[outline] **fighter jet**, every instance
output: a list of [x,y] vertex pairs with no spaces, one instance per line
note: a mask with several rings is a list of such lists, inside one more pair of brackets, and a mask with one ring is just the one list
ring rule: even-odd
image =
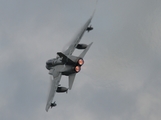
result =
[[[72,89],[72,87],[76,74],[80,72],[82,65],[83,67],[84,62],[83,58],[91,46],[93,42],[92,41],[89,45],[85,44],[81,44],[79,43],[86,30],[88,29],[89,24],[90,24],[93,17],[93,14],[81,28],[77,35],[76,36],[72,41],[70,45],[69,45],[67,49],[61,52],[57,52],[57,57],[49,60],[46,63],[46,67],[49,71],[49,74],[52,76],[51,81],[51,85],[49,95],[46,106],[46,109],[47,113],[49,109],[51,106],[51,108],[56,106],[56,102],[52,103],[56,92],[60,93],[65,92]],[[61,87],[61,85],[59,85],[61,78],[62,75],[68,76],[68,88],[64,87]],[[83,50],[81,54],[78,56],[76,56],[72,55],[75,49],[78,49]]]

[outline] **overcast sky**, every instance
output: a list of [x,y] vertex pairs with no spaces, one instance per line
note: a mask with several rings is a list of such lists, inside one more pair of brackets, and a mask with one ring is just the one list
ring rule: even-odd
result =
[[[60,120],[122,120],[157,120],[161,119],[161,51],[161,0],[99,0],[97,4],[97,9],[91,23],[95,30],[85,33],[80,43],[88,44],[93,41],[94,43],[84,58],[85,62],[80,73],[76,77],[72,90],[65,94],[56,94],[54,100],[57,101],[57,107],[46,112],[45,109],[50,83],[48,71],[45,67],[45,63],[48,59],[56,57],[56,53],[62,50],[65,44],[69,42],[82,25],[87,21],[92,14],[96,4],[95,0],[43,0],[0,0],[0,88],[0,120],[51,120],[55,119]],[[63,77],[61,81],[61,85],[68,87],[67,77]]]

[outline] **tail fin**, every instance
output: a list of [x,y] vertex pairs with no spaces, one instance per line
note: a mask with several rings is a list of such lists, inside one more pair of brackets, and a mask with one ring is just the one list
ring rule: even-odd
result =
[[90,43],[86,49],[78,56],[81,58],[83,58],[93,43],[94,42]]
[[67,57],[67,56],[60,52],[57,52],[57,53],[61,58],[62,56],[62,61],[65,65],[67,63],[70,64],[75,64],[72,60]]

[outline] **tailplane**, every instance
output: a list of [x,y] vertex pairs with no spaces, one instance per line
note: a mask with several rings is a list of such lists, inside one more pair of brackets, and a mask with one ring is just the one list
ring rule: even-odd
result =
[[87,47],[79,56],[81,58],[83,58],[86,54],[93,43],[94,42],[90,43]]
[[76,73],[69,75],[69,90],[71,90],[73,84],[76,74]]

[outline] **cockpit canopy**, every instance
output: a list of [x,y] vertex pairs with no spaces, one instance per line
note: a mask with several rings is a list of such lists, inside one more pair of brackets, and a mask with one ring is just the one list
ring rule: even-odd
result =
[[50,65],[54,65],[54,63],[55,59],[51,59],[47,61],[46,64],[47,65],[52,66]]
[[49,71],[50,69],[50,68],[54,66],[56,59],[54,58],[55,59],[51,59],[46,62],[46,67]]

